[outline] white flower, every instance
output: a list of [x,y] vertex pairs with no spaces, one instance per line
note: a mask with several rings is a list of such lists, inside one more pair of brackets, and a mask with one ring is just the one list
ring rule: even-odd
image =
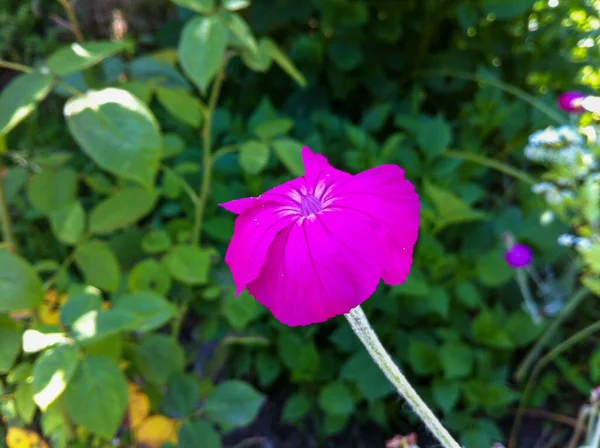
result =
[[530,135],[529,140],[530,145],[555,145],[560,143],[560,136],[556,129],[549,127],[543,130],[537,131]]
[[531,191],[536,194],[540,194],[545,193],[549,191],[556,190],[556,188],[553,183],[547,182],[541,182],[543,183],[539,183],[532,186]]
[[577,237],[571,234],[562,234],[558,239],[558,243],[560,246],[569,247],[573,246],[575,244]]
[[593,242],[592,240],[588,238],[584,238],[580,237],[581,238],[577,238],[576,245],[579,250],[583,250],[583,251],[591,249],[593,246]]
[[557,131],[560,139],[570,144],[583,144],[584,140],[580,133],[574,128],[570,126],[564,125],[558,128]]
[[549,158],[549,154],[548,150],[547,150],[542,147],[535,145],[529,145],[525,147],[524,153],[527,158],[534,161],[541,162],[545,161]]

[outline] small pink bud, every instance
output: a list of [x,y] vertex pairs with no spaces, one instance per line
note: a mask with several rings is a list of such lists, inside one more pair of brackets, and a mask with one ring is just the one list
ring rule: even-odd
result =
[[572,91],[561,94],[558,99],[558,104],[561,109],[566,112],[573,113],[580,113],[584,112],[584,108],[582,106],[582,100],[587,96],[580,92]]
[[509,266],[516,269],[522,268],[527,266],[532,263],[533,257],[533,252],[531,248],[524,244],[518,243],[512,246],[505,254],[505,259]]
[[592,403],[596,403],[600,402],[600,386],[598,386],[591,391],[591,396],[590,398]]

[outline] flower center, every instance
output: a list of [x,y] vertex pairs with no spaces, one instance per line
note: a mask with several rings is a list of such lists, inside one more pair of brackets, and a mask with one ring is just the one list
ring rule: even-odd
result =
[[321,211],[323,207],[321,201],[317,199],[314,195],[310,194],[305,194],[301,199],[300,210],[303,216],[307,217],[311,215],[315,214]]

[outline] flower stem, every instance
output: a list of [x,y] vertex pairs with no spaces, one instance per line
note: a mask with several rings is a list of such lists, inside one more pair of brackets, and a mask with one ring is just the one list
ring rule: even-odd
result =
[[395,387],[400,395],[408,402],[414,411],[425,424],[434,436],[439,440],[443,447],[448,448],[460,448],[460,446],[448,432],[410,384],[393,361],[381,343],[377,335],[370,325],[367,318],[361,308],[358,306],[345,315],[350,324],[351,328],[361,341],[373,359],[389,380]]
[[216,108],[223,83],[225,75],[225,69],[227,64],[228,58],[226,57],[222,64],[220,69],[213,84],[206,113],[204,125],[202,130],[203,142],[203,160],[204,168],[201,188],[198,197],[198,203],[195,208],[195,212],[192,239],[193,245],[199,245],[201,241],[202,223],[208,198],[209,198],[213,164],[212,149],[212,125],[214,112]]
[[6,199],[4,185],[4,179],[0,177],[0,226],[2,230],[3,239],[7,247],[10,252],[16,252],[17,250],[16,240],[12,228],[12,223],[10,217],[10,211]]
[[0,68],[5,68],[26,73],[32,72],[34,69],[28,66],[21,64],[13,62],[6,61],[4,60],[0,60]]
[[537,383],[537,380],[545,367],[562,353],[583,340],[587,339],[595,332],[600,331],[600,321],[586,327],[558,345],[538,361],[532,371],[521,396],[520,402],[511,431],[508,448],[517,448],[517,441],[521,423],[524,413],[525,408]]
[[58,0],[58,1],[64,9],[68,19],[71,26],[71,30],[73,33],[78,43],[83,43],[85,40],[74,11],[72,6],[69,0]]
[[536,343],[529,353],[525,357],[521,364],[516,368],[515,378],[518,382],[522,382],[541,352],[554,336],[557,332],[564,321],[571,316],[574,311],[588,294],[587,289],[581,287],[575,294],[554,320],[545,332]]

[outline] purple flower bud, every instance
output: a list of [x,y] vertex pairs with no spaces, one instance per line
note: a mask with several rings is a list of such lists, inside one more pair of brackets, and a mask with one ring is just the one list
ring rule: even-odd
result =
[[529,265],[532,261],[533,257],[533,252],[531,248],[523,244],[517,243],[512,246],[505,254],[505,259],[509,266],[516,269],[525,267]]
[[583,108],[581,103],[584,98],[586,98],[586,95],[580,92],[572,91],[561,94],[558,99],[558,104],[561,109],[566,112],[573,113],[579,113],[584,112],[584,108]]

